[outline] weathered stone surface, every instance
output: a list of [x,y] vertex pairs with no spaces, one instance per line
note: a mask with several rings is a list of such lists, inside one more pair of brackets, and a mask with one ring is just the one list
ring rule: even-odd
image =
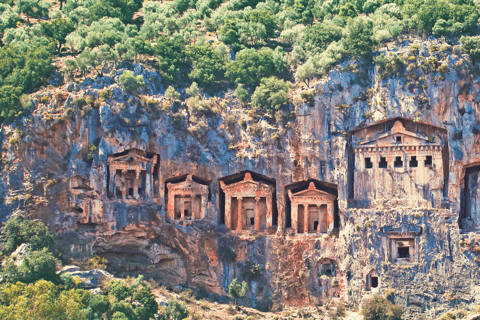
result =
[[[455,69],[456,58],[443,61],[451,68],[444,81],[435,80],[435,75],[427,75],[423,92],[428,105],[421,105],[413,91],[407,90],[404,77],[392,77],[382,80],[375,65],[357,73],[334,69],[316,84],[311,101],[292,104],[296,117],[279,127],[270,124],[267,119],[259,119],[260,137],[251,133],[252,120],[232,98],[204,100],[219,104],[218,113],[205,119],[206,127],[195,132],[194,118],[182,104],[164,98],[160,75],[137,64],[130,68],[143,76],[147,86],[139,97],[134,97],[116,84],[122,69],[111,79],[87,79],[80,85],[67,84],[62,89],[70,95],[64,99],[56,98],[44,105],[37,104],[33,115],[3,126],[1,132],[3,165],[0,182],[0,220],[9,215],[30,214],[48,223],[56,238],[56,248],[64,257],[77,259],[97,254],[107,259],[109,271],[119,276],[144,274],[171,286],[196,287],[222,295],[226,294],[229,284],[250,260],[264,268],[263,277],[252,281],[254,290],[245,301],[252,305],[265,293],[271,293],[280,285],[287,303],[300,304],[308,301],[308,294],[339,296],[354,308],[372,294],[394,289],[393,300],[405,308],[407,319],[417,319],[420,311],[429,319],[453,307],[480,302],[478,268],[479,257],[478,216],[477,168],[480,164],[479,107],[480,78],[471,77]],[[445,134],[434,134],[425,144],[440,147],[442,161],[438,162],[439,150],[433,148],[434,168],[415,176],[407,166],[403,172],[392,171],[380,176],[366,174],[353,153],[357,141],[348,133],[357,127],[396,117],[413,119],[446,129]],[[222,211],[226,204],[220,179],[249,170],[268,179],[272,191],[271,207],[266,212],[265,229],[232,232]],[[311,179],[331,184],[336,196],[334,226],[325,233],[298,234],[287,225],[286,212],[291,209],[286,186]],[[109,197],[109,156],[133,149],[158,156],[158,166],[153,172],[153,197]],[[186,224],[174,223],[167,213],[168,179],[190,175],[209,180],[209,194],[202,219]],[[74,102],[81,97],[91,97],[98,108],[78,108]],[[437,40],[415,41],[426,55]],[[236,253],[235,261],[221,255],[226,246]],[[142,190],[141,168],[135,185]],[[74,116],[63,116],[69,107],[74,109]],[[372,277],[378,278],[378,288],[372,288]],[[227,118],[236,115],[230,130]],[[409,45],[405,44],[398,53],[408,52]],[[9,143],[22,134],[18,144]],[[89,156],[92,145],[98,149]],[[342,68],[353,65],[347,61]]]

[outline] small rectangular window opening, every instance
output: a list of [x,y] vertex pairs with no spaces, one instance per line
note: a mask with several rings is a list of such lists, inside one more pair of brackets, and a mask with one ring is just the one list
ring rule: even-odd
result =
[[401,143],[402,141],[402,137],[400,136],[396,136],[396,141],[397,143]]
[[418,162],[416,158],[416,156],[412,156],[410,162],[410,167],[418,167]]
[[432,156],[426,156],[425,165],[426,166],[431,166],[433,165],[433,161]]
[[409,249],[409,247],[398,247],[398,258],[404,259],[406,258],[410,258]]
[[367,169],[372,168],[373,168],[373,162],[372,164],[371,159],[370,157],[366,157],[365,160],[365,166]]
[[128,191],[128,195],[132,197],[133,197],[133,188],[129,188]]
[[318,221],[314,221],[314,231],[316,231],[318,227],[319,223]]
[[386,159],[385,157],[381,157],[380,160],[379,164],[379,168],[387,168],[387,164]]
[[394,167],[398,168],[403,166],[403,162],[401,156],[396,156],[398,157],[395,157]]
[[254,218],[250,218],[250,225],[254,225],[255,223]]
[[377,288],[378,286],[378,277],[373,277],[372,275],[371,280],[371,287],[373,288]]

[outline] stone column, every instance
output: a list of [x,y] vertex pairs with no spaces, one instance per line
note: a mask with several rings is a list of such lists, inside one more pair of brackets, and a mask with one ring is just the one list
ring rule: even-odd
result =
[[255,197],[255,199],[256,203],[255,204],[255,230],[259,230],[261,229],[260,212],[259,205],[260,197],[259,196]]
[[243,198],[241,197],[237,197],[238,208],[237,219],[237,229],[235,230],[239,231],[243,230],[243,223],[242,206],[242,202]]
[[182,198],[181,201],[181,220],[182,222],[185,218],[184,205],[184,198]]
[[136,179],[133,182],[133,198],[136,199],[137,199],[138,195],[139,181],[140,180]]
[[267,195],[266,200],[267,211],[266,214],[266,226],[267,228],[272,227],[273,223],[273,219],[272,204],[272,199],[271,195]]
[[115,180],[116,170],[115,170],[110,169],[110,173],[109,190],[110,192],[113,196],[114,199],[116,197],[115,192]]
[[309,206],[308,204],[304,204],[304,233],[308,233],[309,221],[309,217],[308,206]]
[[150,165],[147,165],[146,176],[145,191],[144,189],[145,198],[148,199],[152,199],[154,198],[153,193],[154,190],[153,185],[153,173],[151,168]]
[[231,220],[232,222],[231,215],[231,194],[227,193],[229,194],[225,194],[225,206],[224,210],[225,214],[225,224],[228,229],[232,230],[232,225]]
[[291,221],[292,227],[295,231],[295,233],[298,233],[298,203],[297,203],[293,201],[291,203]]
[[332,204],[327,204],[327,209],[326,213],[327,215],[328,231],[332,231],[334,228],[334,205]]
[[122,192],[122,199],[126,199],[127,192],[128,186],[127,188],[125,177],[127,170],[122,170],[122,175],[124,183],[124,186]]
[[175,219],[175,195],[173,191],[173,190],[170,189],[172,185],[169,182],[167,186],[168,190],[167,216],[173,220]]
[[[318,233],[321,233],[322,216],[321,204],[317,204],[316,206],[318,207],[318,211],[317,220],[318,221],[317,230],[314,230]],[[327,207],[327,212],[328,210],[328,205]]]

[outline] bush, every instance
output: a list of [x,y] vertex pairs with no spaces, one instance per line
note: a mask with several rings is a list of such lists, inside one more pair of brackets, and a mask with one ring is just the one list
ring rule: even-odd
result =
[[10,219],[4,224],[1,234],[4,239],[4,242],[1,247],[3,254],[8,255],[14,251],[19,246],[24,243],[30,243],[33,249],[37,249],[50,248],[53,244],[53,237],[52,235],[44,223],[38,220],[30,220],[18,217]]
[[247,261],[245,265],[241,268],[241,273],[242,277],[248,281],[251,281],[258,278],[262,276],[263,272],[263,270],[260,265],[255,263],[251,261]]
[[117,301],[121,301],[125,299],[131,295],[131,289],[127,286],[121,281],[116,280],[112,280],[108,283],[107,288],[107,290],[109,294],[113,295],[117,300]]
[[188,317],[188,312],[186,307],[186,303],[179,303],[178,300],[174,299],[170,299],[167,303],[167,307],[165,309],[165,319],[170,320],[182,320]]
[[255,90],[252,96],[252,103],[256,108],[260,110],[268,113],[273,116],[280,108],[283,104],[287,102],[287,96],[290,83],[278,78],[274,77],[268,78],[263,78],[259,86]]
[[17,267],[12,260],[8,263],[4,270],[4,276],[6,281],[12,283],[20,282],[27,283],[31,283],[42,279],[56,283],[58,282],[58,277],[56,273],[56,266],[57,260],[52,253],[47,251],[47,247],[37,251],[32,251],[25,255],[21,264]]
[[375,296],[365,302],[362,307],[361,313],[364,317],[364,320],[401,320],[403,312],[400,306],[395,305],[391,302],[385,298],[380,296]]
[[121,74],[119,78],[119,82],[122,88],[129,92],[135,93],[141,88],[145,86],[144,79],[143,81],[143,76],[139,75],[140,76],[135,76],[133,71],[125,71]]

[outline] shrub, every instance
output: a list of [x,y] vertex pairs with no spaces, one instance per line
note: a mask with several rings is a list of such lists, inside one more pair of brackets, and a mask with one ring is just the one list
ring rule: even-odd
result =
[[119,82],[122,88],[129,92],[134,93],[135,93],[141,88],[145,86],[144,79],[143,81],[143,76],[139,75],[140,76],[135,76],[133,71],[125,71],[121,74],[119,78]]
[[403,312],[400,306],[395,305],[387,299],[380,296],[375,296],[365,302],[362,307],[361,313],[364,317],[365,320],[401,320]]
[[278,78],[274,77],[268,78],[263,78],[259,86],[255,90],[252,96],[252,104],[258,109],[268,113],[273,116],[279,110],[281,106],[287,102],[287,97],[288,91],[290,87],[290,83]]
[[172,99],[175,100],[180,98],[180,93],[177,92],[174,87],[170,86],[169,86],[165,92],[164,96],[168,99]]
[[121,281],[116,280],[112,280],[107,284],[107,289],[108,293],[115,297],[117,301],[121,301],[125,299],[131,295],[131,289],[127,286]]
[[248,281],[250,281],[258,278],[262,276],[263,272],[263,270],[260,265],[255,263],[251,261],[247,261],[245,265],[241,268],[241,273],[242,277]]
[[182,320],[188,317],[188,312],[186,307],[186,303],[179,303],[178,300],[174,299],[170,299],[167,303],[167,307],[165,309],[165,319],[172,320]]
[[17,217],[16,218],[10,219],[5,223],[1,233],[4,240],[2,247],[2,252],[7,255],[11,253],[19,246],[23,243],[30,243],[34,249],[50,248],[53,244],[53,237],[44,223],[38,220],[30,220]]
[[26,254],[21,264],[17,267],[12,260],[8,263],[4,270],[4,277],[7,282],[15,283],[19,281],[25,283],[32,283],[38,280],[42,279],[56,283],[58,281],[58,277],[56,274],[56,265],[57,261],[51,252],[48,252],[47,248],[43,248],[42,250],[32,251]]

